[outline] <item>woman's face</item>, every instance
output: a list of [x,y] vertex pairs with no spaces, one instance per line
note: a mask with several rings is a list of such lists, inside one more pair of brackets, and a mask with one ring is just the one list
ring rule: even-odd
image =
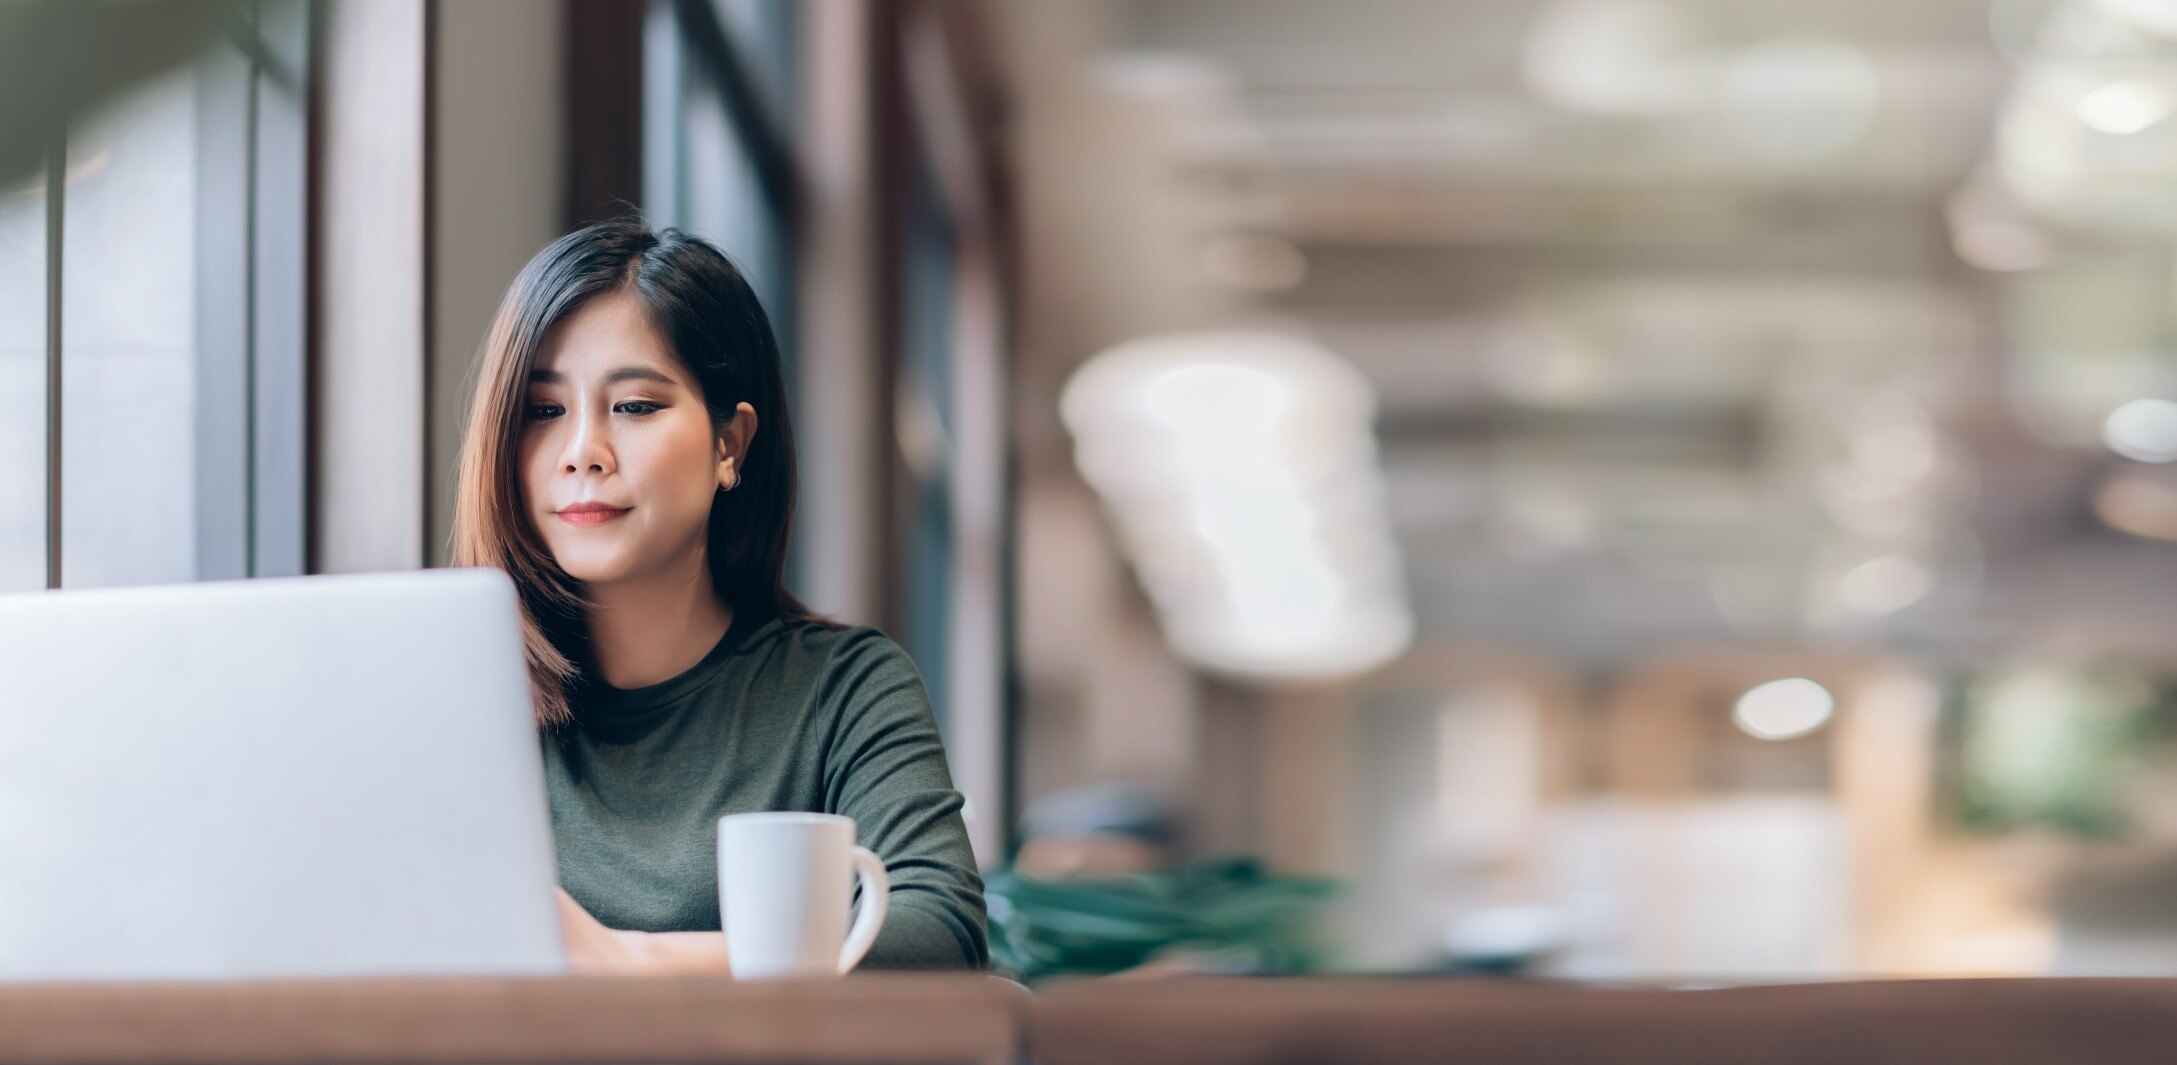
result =
[[556,561],[569,576],[593,587],[675,573],[704,548],[712,500],[721,488],[735,483],[756,423],[754,410],[743,402],[726,426],[713,426],[698,385],[674,356],[633,295],[623,291],[593,298],[547,333],[530,376],[519,455],[523,508]]

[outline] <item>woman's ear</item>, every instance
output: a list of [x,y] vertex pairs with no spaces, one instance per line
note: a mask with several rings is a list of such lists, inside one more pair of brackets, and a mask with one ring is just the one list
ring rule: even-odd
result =
[[721,429],[718,435],[717,477],[721,491],[729,491],[739,484],[757,424],[757,414],[747,402],[738,404],[731,418]]

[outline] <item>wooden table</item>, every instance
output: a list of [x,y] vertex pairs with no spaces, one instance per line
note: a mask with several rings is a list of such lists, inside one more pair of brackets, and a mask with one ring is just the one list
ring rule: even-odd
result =
[[0,984],[0,1065],[23,1063],[384,1063],[527,1063],[892,1063],[896,1065],[1011,1065],[1021,1053],[1029,995],[1015,984],[979,975],[868,974],[842,980],[741,983],[713,977],[508,979],[396,979],[114,984]]
[[2170,1065],[2177,1060],[2177,980],[2109,979],[1877,980],[1696,990],[1616,989],[1535,982],[1439,979],[1093,981],[1040,988],[1032,1013],[1030,1053],[1037,1065],[1284,1065],[1319,1062],[1341,1065],[2002,1065]]

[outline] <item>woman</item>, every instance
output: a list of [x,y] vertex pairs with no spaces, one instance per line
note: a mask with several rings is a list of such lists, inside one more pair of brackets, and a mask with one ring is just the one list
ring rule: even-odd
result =
[[562,914],[572,966],[584,971],[726,968],[716,889],[714,822],[724,813],[804,809],[848,815],[891,873],[890,913],[864,967],[983,967],[987,961],[983,897],[930,706],[914,665],[898,646],[870,627],[847,627],[812,614],[782,584],[795,495],[794,450],[776,342],[754,290],[718,250],[701,239],[624,220],[595,224],[554,241],[525,267],[506,295],[485,345],[463,448],[454,526],[455,563],[504,568],[522,592],[523,625],[559,857]]

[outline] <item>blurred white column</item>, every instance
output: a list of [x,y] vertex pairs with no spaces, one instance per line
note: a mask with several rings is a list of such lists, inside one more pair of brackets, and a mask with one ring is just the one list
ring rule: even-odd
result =
[[806,195],[798,267],[799,330],[796,417],[800,496],[796,540],[798,591],[811,608],[854,622],[877,622],[881,600],[881,550],[887,523],[883,507],[884,446],[878,438],[881,367],[877,329],[877,225],[872,87],[874,61],[871,12],[866,0],[830,0],[801,7],[804,56],[800,139]]
[[530,257],[562,233],[565,177],[563,5],[557,0],[467,0],[438,6],[433,36],[434,64],[431,98],[434,121],[430,185],[432,204],[431,258],[428,565],[448,562],[459,450],[469,407],[476,356],[506,288]]
[[314,572],[360,572],[419,568],[425,561],[426,528],[427,134],[429,10],[423,0],[332,0],[325,5],[319,126],[319,198],[313,221],[317,233],[314,410],[317,425],[310,480],[315,498],[310,569]]

